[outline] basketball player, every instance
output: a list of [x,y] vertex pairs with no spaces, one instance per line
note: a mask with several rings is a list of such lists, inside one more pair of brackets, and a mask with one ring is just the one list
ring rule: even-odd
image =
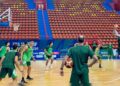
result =
[[52,49],[53,45],[53,42],[50,42],[49,45],[50,46],[48,46],[44,49],[46,62],[46,70],[49,70],[47,69],[52,68],[53,60],[52,56],[53,54],[53,47]]
[[23,71],[22,76],[21,84],[27,83],[25,80],[25,73],[27,70],[27,60],[26,62],[27,58],[27,55],[28,45],[26,41],[24,44],[25,45],[20,48],[23,48],[21,52],[19,53],[21,54],[20,61],[21,59],[20,63],[21,63],[23,67]]
[[1,47],[0,52],[0,63],[1,65],[4,58],[5,58],[5,54],[10,50],[9,45],[10,47],[10,43],[8,42],[6,42],[4,46]]
[[99,68],[102,68],[102,64],[101,66],[102,62],[101,56],[100,53],[100,48],[103,46],[100,44],[98,44],[97,48],[95,50],[95,54],[98,58],[99,66]]
[[34,62],[35,60],[33,56],[33,51],[34,41],[31,41],[28,46],[27,55],[27,68],[28,66],[27,71],[27,78],[28,80],[32,80],[34,79],[30,77],[31,71],[31,58]]
[[15,66],[16,64],[16,66],[22,74],[22,69],[21,71],[18,61],[18,57],[17,46],[15,43],[13,46],[13,50],[10,50],[10,51],[6,53],[5,57],[2,63],[2,68],[0,74],[0,81],[4,78],[6,78],[4,77],[8,74],[9,77],[13,79],[13,85],[11,86],[17,86],[17,75],[15,69],[16,69]]
[[[92,65],[96,63],[98,59],[96,55],[94,55],[94,53],[90,48],[85,46],[84,43],[84,38],[85,37],[82,36],[78,37],[78,40],[79,46],[77,46],[70,48],[67,55],[63,61],[61,66],[60,71],[61,76],[65,75],[64,74],[64,70],[63,70],[65,62],[65,59],[68,58],[72,58],[73,64],[73,66],[70,80],[71,86],[81,86],[81,84],[84,86],[90,86],[89,79],[89,71],[88,67],[92,67]],[[93,60],[88,66],[87,62],[88,64],[88,59],[89,55],[92,59],[93,57]]]
[[110,43],[109,42],[108,49],[109,59],[112,59],[114,55],[113,54],[113,45]]
[[85,46],[89,47],[91,50],[91,48],[88,42],[85,42]]
[[95,48],[96,50],[97,44],[95,40],[94,39],[92,46],[93,51],[95,52]]
[[29,45],[26,43],[25,44],[24,48],[21,54],[22,58],[20,59],[22,59],[22,63],[24,71],[22,75],[22,78],[21,83],[27,83],[25,80],[25,73],[27,70],[27,78],[28,80],[32,80],[34,79],[30,77],[31,71],[31,59],[32,57],[34,61],[33,55],[33,51],[32,46],[33,48],[34,43],[32,40]]
[[18,50],[18,51],[20,55],[20,59],[21,57],[21,55],[25,45],[24,43],[22,44],[21,44]]

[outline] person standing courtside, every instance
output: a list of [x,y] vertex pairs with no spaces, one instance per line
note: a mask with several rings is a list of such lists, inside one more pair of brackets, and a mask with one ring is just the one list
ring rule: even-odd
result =
[[[71,75],[70,82],[71,86],[81,86],[82,83],[82,86],[90,86],[89,79],[89,71],[88,67],[92,67],[92,65],[96,63],[98,59],[96,55],[94,55],[93,51],[88,47],[84,45],[84,38],[85,37],[81,36],[79,38],[78,36],[78,41],[79,45],[71,48],[69,50],[67,56],[65,56],[65,58],[62,63],[60,70],[60,73],[62,77],[64,74],[64,70],[63,70],[65,62],[65,59],[68,58],[72,58],[73,64],[73,66]],[[87,62],[88,64],[88,57],[94,58],[93,59],[93,60],[88,66]]]

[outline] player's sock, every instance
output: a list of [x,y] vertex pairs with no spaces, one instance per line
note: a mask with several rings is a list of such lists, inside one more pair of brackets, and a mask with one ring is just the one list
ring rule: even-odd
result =
[[28,74],[27,79],[29,80],[33,80],[33,78],[31,78]]
[[99,64],[99,68],[102,68],[101,64]]

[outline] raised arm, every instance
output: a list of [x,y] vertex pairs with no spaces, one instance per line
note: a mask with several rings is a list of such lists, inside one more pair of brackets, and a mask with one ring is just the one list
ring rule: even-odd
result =
[[120,35],[115,28],[113,32],[115,36],[120,37]]

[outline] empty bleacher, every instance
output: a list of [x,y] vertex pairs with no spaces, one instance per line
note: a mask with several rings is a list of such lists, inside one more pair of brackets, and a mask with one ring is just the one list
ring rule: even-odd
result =
[[5,2],[1,5],[0,6],[0,13],[1,13],[10,7],[12,11],[12,21],[13,23],[17,23],[20,24],[19,30],[16,32],[15,32],[13,27],[0,27],[0,39],[8,39],[6,40],[13,39],[38,39],[40,38],[38,29],[37,16],[36,11],[34,10],[29,10],[27,4],[23,2],[25,1],[21,0],[5,0]]
[[84,0],[65,0],[59,1],[57,0],[55,3],[55,10],[48,10],[49,15],[49,19],[52,31],[53,37],[53,38],[58,39],[75,39],[79,34],[83,34],[89,40],[97,39],[97,40],[101,39],[105,44],[107,44],[111,42],[114,44],[114,48],[117,48],[117,37],[113,35],[113,25],[116,24],[120,25],[120,15],[119,15],[114,12],[109,12],[104,9],[101,2],[99,1],[91,0],[93,1],[88,0],[88,2],[86,3],[82,1]]

